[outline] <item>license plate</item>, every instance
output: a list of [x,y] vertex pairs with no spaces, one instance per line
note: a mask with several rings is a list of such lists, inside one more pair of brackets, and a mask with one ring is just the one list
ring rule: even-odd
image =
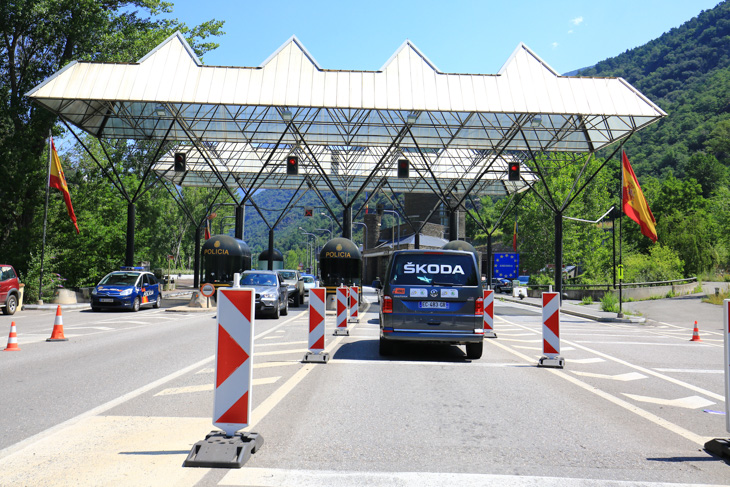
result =
[[419,308],[424,309],[448,309],[448,304],[447,302],[437,301],[421,301],[423,302],[419,302]]
[[110,298],[100,298],[99,301],[102,302],[113,302],[114,300]]

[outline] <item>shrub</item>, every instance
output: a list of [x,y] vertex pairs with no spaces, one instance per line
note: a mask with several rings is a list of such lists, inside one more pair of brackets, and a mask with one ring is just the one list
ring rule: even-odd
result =
[[590,305],[593,303],[593,299],[592,296],[584,296],[581,301],[581,304],[584,305]]
[[601,310],[607,312],[614,312],[618,313],[619,310],[618,305],[618,298],[612,293],[608,292],[603,295],[601,299]]

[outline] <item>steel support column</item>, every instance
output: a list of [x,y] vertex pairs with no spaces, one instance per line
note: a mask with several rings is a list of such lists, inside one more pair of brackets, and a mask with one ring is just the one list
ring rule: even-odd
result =
[[352,207],[348,205],[344,208],[343,217],[343,227],[342,225],[343,232],[342,237],[351,240],[352,238]]
[[459,217],[458,206],[454,208],[449,208],[449,240],[451,241],[459,239],[459,230],[458,225]]
[[241,205],[235,207],[235,238],[243,240],[244,230],[245,206]]
[[491,290],[492,289],[493,273],[493,256],[492,239],[492,235],[490,232],[487,236],[487,252],[486,256],[487,266],[487,270],[486,274],[487,280],[487,284]]
[[136,211],[134,203],[128,203],[127,214],[126,250],[125,261],[125,266],[134,266],[135,241],[135,227]]
[[268,242],[269,255],[267,265],[268,270],[273,270],[274,247],[274,229],[273,227],[269,229]]
[[556,212],[555,215],[555,290],[559,295],[562,302],[562,249],[563,219],[562,212]]
[[201,226],[196,224],[195,237],[195,247],[193,269],[194,282],[193,285],[194,289],[199,289],[201,280],[200,278],[201,270],[200,254],[201,250],[200,241],[202,237],[201,234]]

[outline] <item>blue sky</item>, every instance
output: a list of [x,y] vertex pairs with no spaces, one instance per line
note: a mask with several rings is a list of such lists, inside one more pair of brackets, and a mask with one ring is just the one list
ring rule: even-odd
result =
[[497,72],[520,42],[524,43],[558,72],[563,73],[591,65],[654,39],[718,4],[718,0],[617,0],[609,1],[549,0],[482,0],[421,1],[375,0],[364,2],[313,0],[227,0],[172,0],[175,9],[170,16],[193,26],[213,18],[226,21],[223,29],[227,34],[217,39],[221,47],[202,57],[206,65],[258,66],[292,35],[296,35],[321,66],[326,69],[361,70],[378,70],[406,39],[410,39],[442,72],[492,74]]

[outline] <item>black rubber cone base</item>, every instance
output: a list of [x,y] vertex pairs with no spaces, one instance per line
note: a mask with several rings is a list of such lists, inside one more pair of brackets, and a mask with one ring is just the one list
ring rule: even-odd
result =
[[726,439],[714,439],[705,443],[704,448],[706,451],[714,455],[722,458],[726,460],[726,461],[730,461],[730,440]]
[[228,468],[241,468],[248,460],[263,444],[263,437],[256,433],[237,433],[230,438],[220,431],[211,431],[204,440],[195,443],[183,465],[185,467]]

